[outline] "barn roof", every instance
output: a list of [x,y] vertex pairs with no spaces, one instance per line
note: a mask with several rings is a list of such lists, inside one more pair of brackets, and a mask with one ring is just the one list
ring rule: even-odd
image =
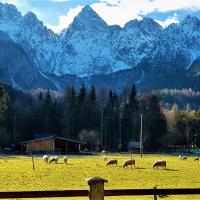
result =
[[60,136],[51,135],[53,136],[44,137],[30,140],[22,142],[19,142],[22,144],[31,143],[29,142],[38,141],[50,139],[59,139],[60,140],[72,142],[82,144],[86,144],[86,143],[81,141],[69,138],[59,137]]

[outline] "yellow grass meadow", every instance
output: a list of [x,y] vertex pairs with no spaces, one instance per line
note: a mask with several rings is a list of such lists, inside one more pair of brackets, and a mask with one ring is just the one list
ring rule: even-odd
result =
[[[158,188],[181,188],[200,187],[200,162],[193,162],[194,156],[190,156],[186,161],[179,160],[177,155],[144,155],[142,159],[137,155],[133,155],[133,157],[136,161],[136,167],[123,169],[122,165],[125,160],[130,158],[130,155],[118,155],[113,154],[107,155],[107,159],[117,158],[118,162],[118,166],[106,166],[106,162],[101,155],[95,156],[70,156],[67,165],[64,164],[62,160],[63,156],[59,156],[59,164],[48,164],[44,163],[41,156],[34,157],[35,167],[35,172],[32,168],[32,162],[31,157],[21,156],[9,156],[6,160],[2,157],[0,160],[0,191],[50,190],[88,189],[88,185],[85,181],[86,178],[94,176],[99,176],[108,180],[108,184],[105,184],[105,189],[123,189],[146,188],[152,188],[156,186]],[[152,167],[153,162],[160,159],[167,160],[167,170],[158,169],[160,170],[153,170]],[[200,196],[193,196],[178,196],[158,197],[158,199],[179,199],[181,200],[200,199]],[[117,200],[121,199],[128,200],[134,199],[148,200],[152,199],[152,196],[144,197],[138,197],[106,197],[107,200]],[[59,199],[80,200],[89,198],[56,198]]]

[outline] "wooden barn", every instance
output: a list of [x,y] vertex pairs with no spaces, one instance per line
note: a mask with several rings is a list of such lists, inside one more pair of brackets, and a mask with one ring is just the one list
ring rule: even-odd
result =
[[81,145],[86,145],[86,143],[76,140],[66,138],[55,136],[50,136],[48,137],[44,137],[27,141],[23,142],[20,143],[21,147],[23,152],[30,153],[52,153],[50,154],[59,153],[63,154],[68,153],[79,153],[81,148]]

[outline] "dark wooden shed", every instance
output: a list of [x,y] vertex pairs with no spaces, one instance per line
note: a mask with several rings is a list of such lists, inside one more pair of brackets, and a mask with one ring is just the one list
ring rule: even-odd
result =
[[51,136],[47,137],[44,137],[27,141],[23,142],[20,143],[23,152],[30,153],[53,153],[51,154],[58,153],[63,153],[61,154],[70,153],[79,153],[81,148],[81,145],[85,145],[87,144],[78,140],[77,140],[66,138],[55,136]]

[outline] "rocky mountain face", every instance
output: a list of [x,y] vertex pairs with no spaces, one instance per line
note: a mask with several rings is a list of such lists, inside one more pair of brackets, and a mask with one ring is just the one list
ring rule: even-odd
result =
[[139,89],[160,88],[172,88],[193,87],[198,90],[199,85],[197,82],[200,72],[199,64],[200,56],[200,19],[188,16],[178,24],[172,24],[164,29],[157,23],[153,19],[147,18],[140,20],[131,20],[122,28],[116,25],[112,26],[108,26],[104,20],[89,6],[84,7],[80,13],[76,16],[70,26],[62,31],[59,35],[46,28],[41,21],[39,21],[34,13],[30,12],[23,16],[13,5],[0,3],[0,58],[0,69],[1,79],[18,88],[25,90],[38,87],[49,88],[57,90],[63,90],[67,84],[79,86],[83,80],[89,85],[94,84],[99,87],[103,85],[109,88],[119,90],[128,85],[135,83]]

